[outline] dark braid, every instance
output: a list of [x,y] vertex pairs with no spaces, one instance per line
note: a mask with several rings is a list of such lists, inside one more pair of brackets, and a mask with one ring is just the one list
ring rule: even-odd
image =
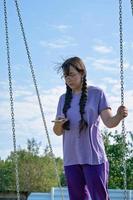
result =
[[80,111],[81,119],[79,123],[80,132],[85,128],[87,128],[88,124],[85,120],[83,114],[84,116],[85,111],[85,107],[87,99],[88,93],[87,86],[86,75],[84,76],[82,82],[83,80],[82,85],[82,92],[79,104],[80,108]]
[[[63,109],[63,112],[65,116],[66,119],[67,117],[67,110],[71,107],[70,103],[71,105],[72,95],[72,90],[66,83],[66,90],[65,101]],[[63,124],[63,128],[66,130],[70,130],[70,121],[69,120],[67,121]]]
[[[84,64],[82,60],[78,57],[71,57],[64,61],[64,63],[59,67],[57,71],[63,73],[62,78],[63,76],[64,75],[69,76],[70,69],[70,65],[71,66],[75,69],[83,76],[82,83],[82,91],[80,100],[79,104],[80,110],[81,119],[79,123],[79,128],[81,133],[82,129],[86,128],[88,125],[84,118],[85,108],[86,103],[87,99],[87,88],[86,73],[86,69]],[[73,97],[72,93],[72,89],[66,84],[66,91],[65,100],[64,104],[63,111],[65,118],[67,118],[67,112],[68,110],[71,106],[72,97]],[[66,130],[70,130],[70,121],[68,120],[63,124],[63,128]]]

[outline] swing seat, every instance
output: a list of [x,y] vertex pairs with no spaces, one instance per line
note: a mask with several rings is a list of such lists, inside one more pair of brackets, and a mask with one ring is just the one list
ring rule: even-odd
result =
[[[0,200],[17,200],[17,193],[14,191],[7,191],[3,192],[0,192]],[[30,193],[31,192],[20,192],[20,200],[27,200]]]

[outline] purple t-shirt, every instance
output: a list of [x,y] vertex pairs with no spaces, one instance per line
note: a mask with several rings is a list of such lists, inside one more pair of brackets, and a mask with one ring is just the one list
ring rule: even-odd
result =
[[[85,119],[88,123],[88,127],[79,133],[79,122],[81,118],[80,116],[79,107],[79,103],[81,95],[81,93],[75,94],[73,94],[73,97],[71,102],[71,106],[68,110],[67,113],[67,117],[70,121],[70,130],[65,130],[63,134],[63,152],[64,166],[79,164],[86,164],[95,165],[103,163],[107,160],[106,154],[101,133],[99,129],[100,115],[101,111],[110,108],[105,95],[103,91],[100,88],[92,86],[88,86],[88,97],[85,108],[85,112],[84,117]],[[65,94],[62,94],[59,100],[56,117],[61,116],[65,117],[64,116],[63,111],[64,102],[65,98]]]

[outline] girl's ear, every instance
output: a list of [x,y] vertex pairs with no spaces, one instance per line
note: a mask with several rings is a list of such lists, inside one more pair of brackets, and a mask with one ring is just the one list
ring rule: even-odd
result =
[[84,79],[85,75],[82,71],[81,75],[82,81]]
[[83,76],[84,77],[86,75],[84,71],[80,71],[82,77]]

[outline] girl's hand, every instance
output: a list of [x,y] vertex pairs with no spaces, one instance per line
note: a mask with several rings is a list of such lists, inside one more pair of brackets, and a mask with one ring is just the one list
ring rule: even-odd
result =
[[58,117],[57,119],[52,121],[52,122],[56,122],[54,124],[53,130],[55,134],[59,136],[63,134],[64,130],[63,129],[63,125],[68,119],[62,117]]
[[118,106],[117,115],[120,119],[121,120],[128,116],[128,109],[124,106],[120,106],[119,108]]
[[62,118],[60,117],[57,119],[51,121],[61,125],[65,123],[68,119],[66,118]]

